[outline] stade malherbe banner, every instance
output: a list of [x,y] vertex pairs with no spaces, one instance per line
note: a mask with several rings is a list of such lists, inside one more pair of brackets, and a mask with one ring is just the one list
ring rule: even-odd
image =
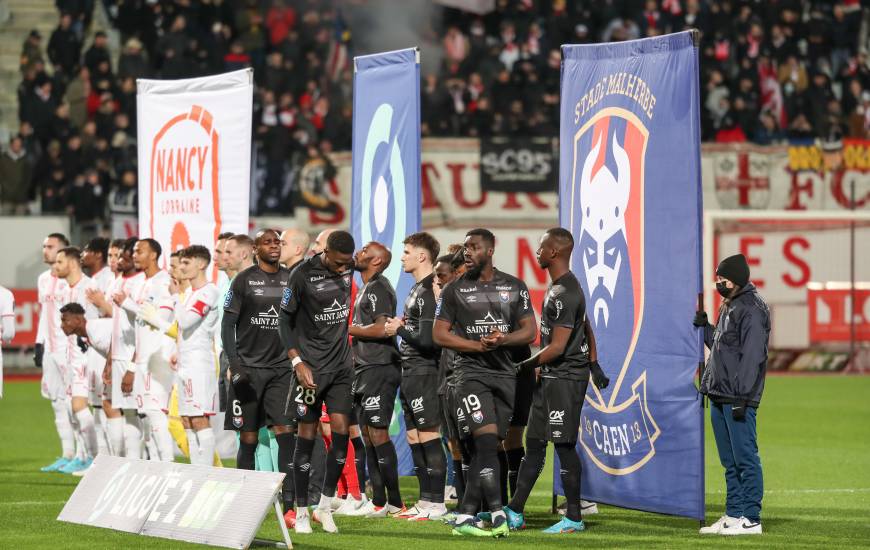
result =
[[[139,236],[155,238],[166,251],[174,251],[192,244],[202,244],[211,249],[220,232],[247,233],[249,210],[253,71],[248,69],[219,75],[183,80],[137,80],[139,195]],[[161,256],[161,267],[167,268],[169,253]]]
[[[396,315],[401,316],[405,298],[414,284],[413,276],[402,271],[400,259],[405,236],[420,231],[421,220],[420,181],[421,150],[420,136],[419,50],[415,48],[357,57],[354,61],[351,216],[351,229],[358,249],[372,240],[382,243],[393,252],[392,261],[384,273],[395,289],[399,308]],[[396,444],[400,474],[409,475],[413,468],[409,447],[406,443],[402,415],[397,411],[389,432]]]
[[[704,519],[703,410],[693,379],[704,349],[692,321],[701,287],[701,205],[698,54],[692,31],[672,35],[613,44],[562,47],[559,213],[561,225],[570,229],[578,242],[571,264],[583,286],[588,314],[596,337],[599,361],[612,383],[604,392],[590,384],[583,410],[578,446],[583,466],[581,495],[586,499],[624,507]],[[554,475],[556,494],[562,494],[560,475]]]

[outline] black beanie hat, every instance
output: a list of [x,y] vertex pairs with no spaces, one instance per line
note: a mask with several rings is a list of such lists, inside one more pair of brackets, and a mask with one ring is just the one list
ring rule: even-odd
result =
[[724,278],[729,280],[739,287],[744,287],[749,281],[750,274],[748,264],[745,256],[741,254],[737,254],[723,259],[719,264],[716,270],[716,274]]

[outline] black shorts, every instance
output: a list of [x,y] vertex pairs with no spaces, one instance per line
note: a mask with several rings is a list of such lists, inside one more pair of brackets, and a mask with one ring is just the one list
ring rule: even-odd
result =
[[514,399],[513,414],[510,423],[511,427],[523,426],[528,426],[530,410],[532,405],[532,398],[536,383],[535,376],[535,372],[533,368],[527,368],[517,374],[517,381]]
[[394,366],[379,366],[366,369],[355,374],[353,394],[356,416],[360,425],[383,429],[388,428],[392,420],[396,396],[401,380],[400,370]]
[[426,429],[437,428],[442,421],[441,402],[438,392],[440,378],[438,372],[426,373],[428,374],[402,376],[400,398],[405,420],[406,429]]
[[233,370],[233,375],[244,374],[248,380],[235,384],[227,383],[227,410],[225,418],[224,428],[228,430],[256,432],[263,426],[290,425],[290,419],[285,412],[285,403],[291,386],[292,372],[288,366],[279,367],[239,367]]
[[491,424],[496,424],[499,438],[505,439],[512,417],[516,381],[515,377],[494,377],[466,379],[458,384],[456,393],[457,409],[462,408],[465,415],[465,420],[471,433],[481,427]]
[[350,415],[353,409],[352,397],[353,371],[349,368],[325,373],[312,371],[313,379],[316,389],[307,389],[297,382],[286,399],[286,406],[287,414],[295,417],[298,422],[311,423],[318,422],[321,417],[322,406],[325,402],[328,414],[341,414]]
[[447,386],[444,393],[441,396],[443,423],[445,434],[449,439],[458,440],[465,439],[471,435],[466,419],[465,413],[463,408],[457,404],[456,393],[456,386]]
[[557,443],[575,443],[578,438],[581,419],[581,413],[587,389],[588,381],[547,377],[542,377],[540,384],[536,385],[526,436],[528,438],[550,441]]

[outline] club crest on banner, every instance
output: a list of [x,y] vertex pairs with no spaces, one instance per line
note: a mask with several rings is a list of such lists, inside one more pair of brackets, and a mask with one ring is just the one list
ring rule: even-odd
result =
[[571,230],[577,240],[577,247],[571,265],[583,283],[586,294],[587,313],[598,342],[599,362],[614,382],[603,392],[591,384],[581,420],[580,443],[592,462],[600,469],[612,475],[626,475],[639,469],[655,455],[655,442],[661,432],[652,416],[646,397],[647,372],[632,372],[631,362],[644,318],[644,164],[649,131],[636,115],[622,108],[612,107],[600,110],[574,134],[574,168],[571,186]]

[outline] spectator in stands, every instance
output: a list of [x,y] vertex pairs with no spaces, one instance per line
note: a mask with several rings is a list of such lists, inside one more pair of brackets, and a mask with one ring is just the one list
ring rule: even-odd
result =
[[31,30],[22,47],[20,62],[20,67],[22,74],[30,70],[34,69],[37,63],[44,64],[42,45],[42,37],[38,30]]
[[10,141],[8,148],[0,157],[0,209],[3,215],[22,215],[28,212],[27,202],[30,191],[32,172],[32,168],[26,157],[26,153],[21,137],[16,135]]
[[73,19],[70,13],[62,13],[60,17],[59,25],[53,32],[50,38],[47,51],[49,59],[57,70],[67,77],[72,76],[80,65],[80,61],[81,42],[78,35],[72,28]]

